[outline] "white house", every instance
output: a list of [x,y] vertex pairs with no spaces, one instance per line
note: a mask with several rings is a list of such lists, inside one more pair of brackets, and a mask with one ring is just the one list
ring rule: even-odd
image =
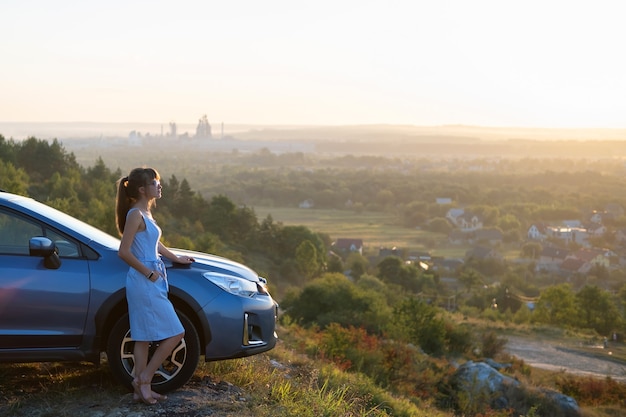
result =
[[470,232],[482,229],[483,225],[482,221],[477,215],[464,211],[466,210],[455,208],[457,209],[451,209],[447,212],[446,217],[448,219],[457,227],[464,232]]
[[537,224],[532,224],[529,228],[527,232],[527,235],[528,239],[541,241],[545,240],[547,236],[546,225],[542,223],[535,223]]

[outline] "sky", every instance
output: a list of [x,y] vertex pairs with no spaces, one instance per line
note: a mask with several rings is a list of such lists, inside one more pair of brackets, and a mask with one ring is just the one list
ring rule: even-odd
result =
[[121,122],[194,123],[204,115],[213,123],[284,125],[355,125],[362,124],[453,125],[579,128],[626,128],[626,26],[623,20],[626,4],[620,0],[381,0],[198,0],[106,0],[1,0],[0,9],[0,122]]

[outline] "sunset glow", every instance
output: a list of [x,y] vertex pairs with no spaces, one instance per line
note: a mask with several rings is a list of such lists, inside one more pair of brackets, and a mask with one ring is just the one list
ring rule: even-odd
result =
[[434,125],[457,124],[488,126],[626,128],[626,55],[621,48],[626,35],[621,1],[508,1],[494,0],[406,1],[328,0],[297,2],[284,0],[250,1],[130,1],[86,2],[82,1],[4,0],[0,9],[4,20],[0,28],[0,121],[50,122],[57,121],[130,122],[166,122],[193,123],[205,113],[212,122],[308,125],[390,124]]

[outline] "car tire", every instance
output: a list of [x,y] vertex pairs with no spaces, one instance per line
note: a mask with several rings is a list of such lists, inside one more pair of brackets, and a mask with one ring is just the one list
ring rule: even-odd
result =
[[[197,367],[200,355],[200,343],[198,333],[192,322],[183,314],[176,311],[185,329],[185,335],[183,339],[157,371],[152,381],[153,390],[160,393],[168,392],[179,388],[189,381]],[[134,361],[134,343],[131,339],[128,314],[124,314],[114,325],[109,336],[107,346],[107,360],[113,376],[124,385],[132,389]],[[150,345],[150,358],[158,346],[158,341]]]

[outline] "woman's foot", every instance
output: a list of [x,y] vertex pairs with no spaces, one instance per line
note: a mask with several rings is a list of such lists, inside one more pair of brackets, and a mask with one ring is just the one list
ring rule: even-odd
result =
[[151,385],[149,382],[141,382],[137,377],[132,381],[132,385],[134,390],[134,394],[133,399],[135,399],[149,405],[153,405],[157,403],[157,399],[154,398],[152,394]]
[[167,400],[168,397],[166,395],[160,394],[154,391],[152,391],[152,397],[158,401],[158,402],[162,402]]
[[[165,395],[160,394],[154,391],[153,390],[151,394],[153,398],[159,402],[161,402],[166,401],[168,397]],[[133,401],[138,402],[142,402],[142,399],[140,395],[136,390],[133,395]]]

